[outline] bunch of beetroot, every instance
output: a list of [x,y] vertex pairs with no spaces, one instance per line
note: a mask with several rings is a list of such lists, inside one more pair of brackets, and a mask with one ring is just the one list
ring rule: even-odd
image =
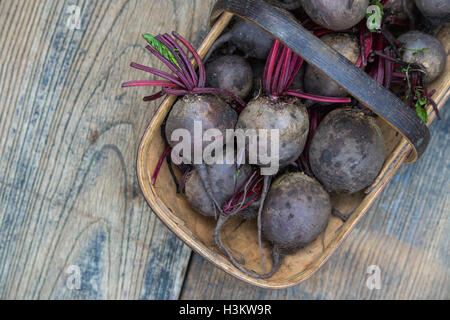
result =
[[[177,33],[143,37],[149,42],[147,49],[167,66],[171,73],[132,63],[132,67],[145,71],[164,79],[127,82],[123,86],[148,86],[161,87],[160,91],[143,99],[149,101],[167,94],[180,96],[165,120],[161,131],[167,145],[155,169],[151,183],[155,183],[160,169],[166,158],[178,192],[184,193],[191,206],[201,214],[216,221],[214,242],[240,270],[256,278],[269,278],[279,269],[284,255],[289,254],[311,243],[325,230],[333,210],[330,198],[331,193],[359,193],[372,184],[382,168],[385,158],[385,144],[374,115],[359,104],[334,82],[312,67],[304,63],[302,58],[247,21],[237,20],[215,43],[203,62],[190,44]],[[416,1],[418,10],[412,1],[396,0],[373,1],[365,0],[288,0],[269,2],[284,9],[291,9],[302,25],[389,90],[393,91],[415,110],[423,121],[427,121],[426,106],[431,105],[438,111],[432,97],[434,92],[427,90],[427,85],[438,78],[445,68],[446,53],[441,43],[423,30],[429,30],[448,20],[449,2],[445,0]],[[192,140],[192,154],[176,154],[183,161],[178,167],[183,174],[179,182],[174,174],[170,154],[179,141],[172,140],[172,133],[177,129],[186,129],[194,136],[194,120],[201,121],[203,130],[218,128],[224,138],[226,129],[252,130],[258,139],[245,141],[245,150],[235,150],[234,164],[199,164],[193,162],[193,152],[203,152],[207,144],[196,145]],[[262,237],[273,245],[271,269],[264,275],[245,268],[245,262],[237,261],[221,240],[221,229],[229,218],[237,215],[249,219],[256,219],[263,264],[264,258],[261,242]],[[265,162],[258,158],[256,163],[248,164],[250,152],[259,139],[272,139],[261,132],[268,129],[276,129],[279,133],[279,169],[273,176],[264,175]],[[366,22],[381,12],[381,24],[372,26]],[[236,141],[225,138],[223,148]],[[377,6],[377,10],[370,12],[368,6]],[[197,71],[191,60],[199,66]]]

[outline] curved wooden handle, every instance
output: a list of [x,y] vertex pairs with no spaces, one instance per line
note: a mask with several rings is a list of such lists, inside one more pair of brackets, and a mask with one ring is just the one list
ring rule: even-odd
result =
[[303,58],[308,63],[319,70],[342,87],[363,104],[387,122],[407,140],[413,147],[412,151],[408,157],[407,162],[414,162],[423,154],[427,147],[430,139],[430,134],[428,129],[411,108],[407,107],[402,101],[345,58],[304,28],[294,19],[281,10],[274,7],[261,0],[218,0],[214,7],[211,16],[213,22],[225,11],[232,13],[255,24],[283,43]]

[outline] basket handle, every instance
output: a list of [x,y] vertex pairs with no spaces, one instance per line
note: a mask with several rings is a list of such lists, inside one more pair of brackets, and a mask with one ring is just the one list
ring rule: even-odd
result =
[[422,122],[412,109],[408,107],[394,94],[382,86],[372,78],[303,27],[294,19],[281,10],[261,0],[219,0],[213,8],[211,19],[212,23],[225,11],[232,13],[255,24],[298,54],[308,63],[319,70],[328,77],[337,83],[365,106],[382,118],[406,139],[412,147],[412,151],[408,157],[407,162],[411,163],[417,160],[425,151],[430,140],[430,133],[427,126]]

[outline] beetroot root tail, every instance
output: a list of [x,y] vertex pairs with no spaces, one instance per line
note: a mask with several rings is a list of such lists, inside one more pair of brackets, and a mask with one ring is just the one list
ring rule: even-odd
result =
[[214,242],[217,247],[227,255],[233,265],[237,268],[242,272],[247,275],[257,279],[266,279],[272,277],[275,272],[277,272],[281,264],[283,257],[278,247],[276,246],[273,248],[272,255],[273,262],[271,270],[265,274],[259,274],[248,270],[240,263],[236,260],[228,249],[224,245],[221,238],[220,233],[223,226],[226,222],[232,215],[224,216],[226,215],[220,215],[219,219],[218,219],[214,234]]
[[262,245],[262,211],[264,206],[265,200],[267,196],[271,180],[271,176],[264,176],[264,183],[259,206],[257,218],[258,238],[258,246],[259,246],[262,259],[263,266],[265,267],[265,262],[264,253]]

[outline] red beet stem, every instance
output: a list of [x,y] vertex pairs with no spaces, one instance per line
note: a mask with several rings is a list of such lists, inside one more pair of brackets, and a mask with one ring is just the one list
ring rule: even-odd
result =
[[321,102],[332,103],[350,103],[351,99],[350,98],[330,97],[319,96],[305,93],[298,91],[292,90],[288,90],[283,94],[286,95],[293,96],[309,100]]
[[372,32],[369,32],[369,31],[364,23],[361,23],[359,27],[360,33],[360,37],[361,55],[358,60],[356,64],[357,68],[362,68],[367,66],[367,60],[372,50],[373,42],[373,36]]
[[177,43],[175,39],[174,39],[167,33],[161,36],[166,39],[174,48],[174,53],[175,57],[177,52],[178,53],[183,61],[188,70],[195,87],[199,86],[198,85],[198,76],[190,60],[184,50],[182,50],[181,46]]
[[122,84],[122,87],[130,87],[149,86],[158,86],[163,87],[178,88],[178,85],[174,83],[168,81],[154,80],[137,80],[139,81],[135,81],[127,82]]
[[236,191],[236,185],[235,188],[234,193],[229,200],[224,203],[223,208],[224,212],[226,210],[230,211],[230,210],[235,202],[236,198],[242,196],[241,191],[242,190],[244,189],[247,184],[249,184],[258,172],[258,171],[255,170],[250,177],[239,186]]
[[161,156],[159,160],[152,176],[152,180],[151,181],[152,185],[155,185],[156,181],[157,178],[163,163],[165,159],[172,149],[169,145],[164,151]]
[[279,84],[277,92],[279,96],[282,92],[282,91],[289,87],[287,85],[290,78],[290,74],[288,73],[290,68],[292,56],[292,52],[293,51],[289,50],[287,52],[287,56],[283,64],[283,67],[281,72]]
[[271,87],[271,91],[272,95],[276,96],[280,96],[278,92],[282,90],[281,86],[280,85],[280,80],[281,70],[287,58],[287,54],[289,49],[287,47],[283,46],[280,56],[276,64],[275,73],[274,73]]
[[174,76],[168,73],[149,67],[138,64],[138,63],[133,62],[129,65],[133,68],[150,73],[163,78],[172,82],[183,88],[186,88],[184,84],[178,79]]
[[148,102],[149,101],[153,101],[158,99],[162,97],[165,94],[161,91],[157,92],[156,94],[144,97],[143,100],[144,101]]
[[192,80],[188,79],[180,69],[164,57],[158,52],[150,46],[148,44],[146,47],[147,51],[148,50],[166,65],[170,70],[176,74],[185,85],[188,89],[192,90],[194,83],[193,85]]
[[[269,97],[276,98],[280,96],[285,95],[286,91],[290,87],[296,76],[300,70],[303,63],[303,59],[291,51],[288,47],[284,46],[277,40],[275,40],[270,52],[265,66],[263,78],[263,87],[266,93]],[[279,53],[280,46],[283,48]]]
[[183,189],[188,175],[191,171],[191,168],[188,168],[183,175],[178,188],[177,191],[177,193],[181,193]]
[[[257,200],[260,195],[260,193],[262,186],[260,177],[259,170],[255,170],[251,176],[247,180],[242,183],[229,200],[224,203],[223,208],[224,213],[229,214],[235,214],[243,210]],[[245,203],[246,199],[251,198],[249,202]]]
[[272,94],[271,89],[271,85],[273,74],[273,73],[278,55],[279,48],[281,44],[279,40],[275,40],[273,45],[272,48],[271,53],[266,63],[267,71],[266,73],[265,71],[265,78],[263,79],[264,87],[265,90],[267,95],[269,96]]
[[[394,69],[395,69],[395,65],[392,61],[388,60],[386,60],[384,61],[385,65],[385,87],[388,89],[390,89],[392,81]],[[395,54],[393,52],[389,51],[388,53],[391,57]]]
[[191,52],[195,59],[197,63],[199,71],[199,78],[198,87],[200,88],[205,86],[206,80],[206,73],[204,65],[200,57],[197,52],[188,41],[187,41],[180,35],[176,32],[175,31],[171,34],[178,40]]
[[394,72],[392,74],[393,77],[401,78],[402,79],[406,79],[406,75],[404,73]]
[[192,77],[189,71],[187,66],[184,61],[177,52],[177,50],[173,45],[171,41],[167,39],[164,35],[157,35],[159,36],[154,37],[162,43],[162,44],[166,46],[173,55],[173,56],[178,64],[179,68],[185,77],[192,84],[192,88],[196,86],[195,80]]

